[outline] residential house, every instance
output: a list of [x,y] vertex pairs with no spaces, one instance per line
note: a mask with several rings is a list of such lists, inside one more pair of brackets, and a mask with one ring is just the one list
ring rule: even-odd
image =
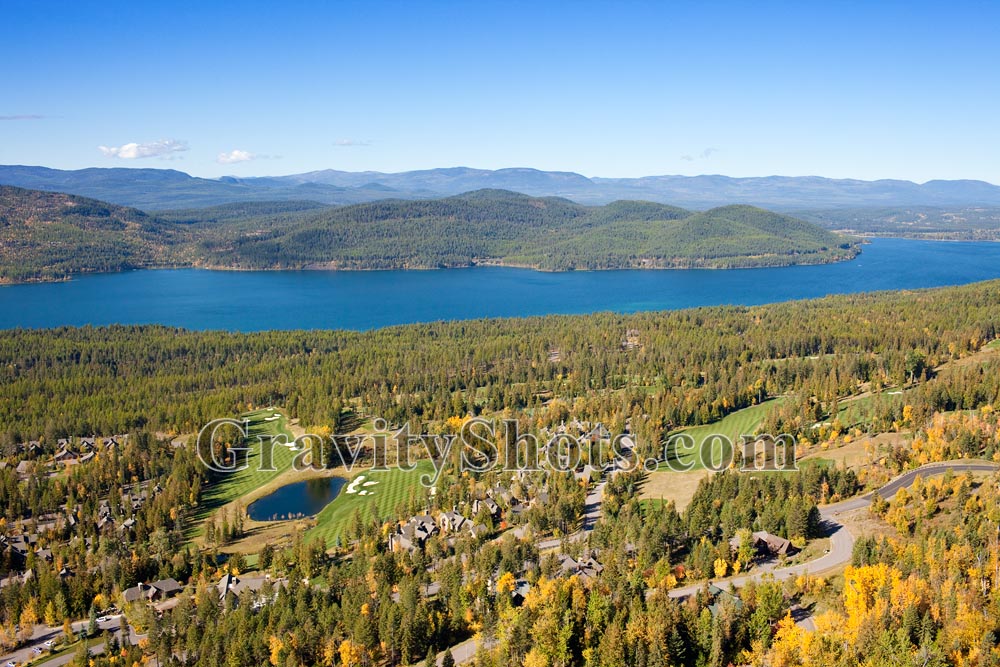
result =
[[574,559],[570,556],[564,554],[560,556],[560,572],[566,576],[577,576],[583,581],[587,581],[595,578],[604,570],[603,566],[592,555],[586,555],[579,560]]
[[484,510],[495,520],[500,518],[500,505],[491,497],[487,495],[484,499],[474,499],[472,507],[473,515],[478,516]]
[[514,589],[511,592],[511,606],[518,607],[523,604],[530,589],[530,585],[526,579],[519,579],[515,581]]
[[33,570],[30,569],[20,574],[13,574],[0,580],[0,588],[15,584],[23,585],[34,578]]
[[611,437],[611,433],[602,423],[598,423],[583,436],[582,440],[594,444],[594,443],[610,441]]
[[258,608],[265,602],[259,597],[260,592],[268,582],[278,588],[285,584],[285,579],[271,580],[270,575],[240,577],[227,573],[219,581],[216,586],[220,602],[225,602],[228,598],[234,606],[245,593],[254,594],[255,598],[253,605]]
[[468,521],[465,517],[453,510],[440,514],[438,521],[438,525],[443,533],[454,533],[459,532]]
[[389,547],[392,552],[400,549],[411,550],[422,548],[428,539],[439,532],[438,524],[428,515],[422,515],[412,518],[398,528],[389,538]]
[[179,593],[182,589],[181,585],[173,578],[168,578],[148,584],[141,582],[135,586],[127,589],[123,593],[123,599],[126,604],[142,601],[153,602],[167,599],[174,596]]
[[[440,583],[436,582],[432,582],[428,584],[423,584],[419,587],[422,598],[429,598],[437,595],[441,589]],[[390,594],[393,601],[398,603],[401,601],[402,597],[399,591],[395,591]]]
[[[790,556],[795,554],[799,551],[789,540],[771,534],[765,531],[752,532],[751,538],[755,549],[759,555],[772,557],[783,556]],[[730,540],[730,549],[734,552],[738,551],[742,544],[741,536],[738,534]]]
[[717,615],[722,604],[728,603],[737,609],[742,609],[744,603],[738,596],[731,592],[723,589],[713,583],[708,586],[708,592],[711,602],[708,608],[713,616]]

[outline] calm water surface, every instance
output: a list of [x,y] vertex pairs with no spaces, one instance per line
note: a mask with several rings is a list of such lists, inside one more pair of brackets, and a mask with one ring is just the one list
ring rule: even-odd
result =
[[307,480],[288,484],[277,489],[270,494],[250,504],[246,509],[250,518],[256,521],[269,521],[315,515],[335,498],[345,483],[344,479],[335,477]]
[[1000,277],[1000,243],[955,243],[876,238],[854,261],[826,265],[740,270],[635,270],[552,273],[494,267],[424,271],[333,272],[321,271],[235,272],[188,269],[146,271],[88,276],[67,282],[0,287],[0,328],[125,323],[157,323],[200,330],[217,329],[240,331],[312,328],[368,329],[382,326],[425,321],[606,311],[629,312],[724,304],[749,305],[853,292],[955,285]]

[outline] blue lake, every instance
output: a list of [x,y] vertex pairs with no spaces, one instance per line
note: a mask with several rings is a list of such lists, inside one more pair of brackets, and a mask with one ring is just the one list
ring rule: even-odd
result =
[[424,321],[606,311],[629,312],[724,304],[758,304],[842,293],[955,285],[1000,277],[1000,243],[978,242],[955,243],[876,238],[855,260],[829,265],[739,270],[635,270],[551,273],[497,267],[420,271],[331,272],[327,271],[234,272],[190,269],[141,271],[87,276],[67,282],[0,287],[0,328],[125,323],[157,323],[199,330],[217,329],[239,331],[328,328],[361,329]]
[[255,521],[273,521],[315,515],[334,499],[347,480],[336,477],[331,477],[290,483],[255,501],[247,507],[248,516]]

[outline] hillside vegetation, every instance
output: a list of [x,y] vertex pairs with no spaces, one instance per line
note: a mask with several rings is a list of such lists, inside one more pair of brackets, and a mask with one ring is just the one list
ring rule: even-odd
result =
[[61,279],[77,273],[119,271],[168,264],[167,249],[182,240],[176,229],[140,211],[77,196],[0,186],[0,282],[18,282],[45,279]]
[[70,195],[0,186],[0,220],[3,224],[0,275],[5,282],[62,278],[77,273],[161,266],[193,266],[248,269],[316,268],[355,269],[438,268],[491,264],[524,266],[547,270],[698,267],[720,268],[770,266],[837,261],[852,257],[858,252],[855,241],[798,219],[749,206],[729,206],[698,212],[650,202],[621,201],[598,207],[580,205],[561,198],[539,198],[501,190],[482,190],[444,199],[379,201],[342,207],[327,207],[311,202],[248,202],[152,214]]

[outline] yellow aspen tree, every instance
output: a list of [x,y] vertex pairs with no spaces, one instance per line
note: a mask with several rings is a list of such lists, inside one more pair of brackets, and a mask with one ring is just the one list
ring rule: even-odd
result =
[[270,655],[269,660],[271,665],[277,666],[281,664],[282,660],[282,656],[285,648],[284,643],[277,635],[271,635],[269,639],[269,645]]

